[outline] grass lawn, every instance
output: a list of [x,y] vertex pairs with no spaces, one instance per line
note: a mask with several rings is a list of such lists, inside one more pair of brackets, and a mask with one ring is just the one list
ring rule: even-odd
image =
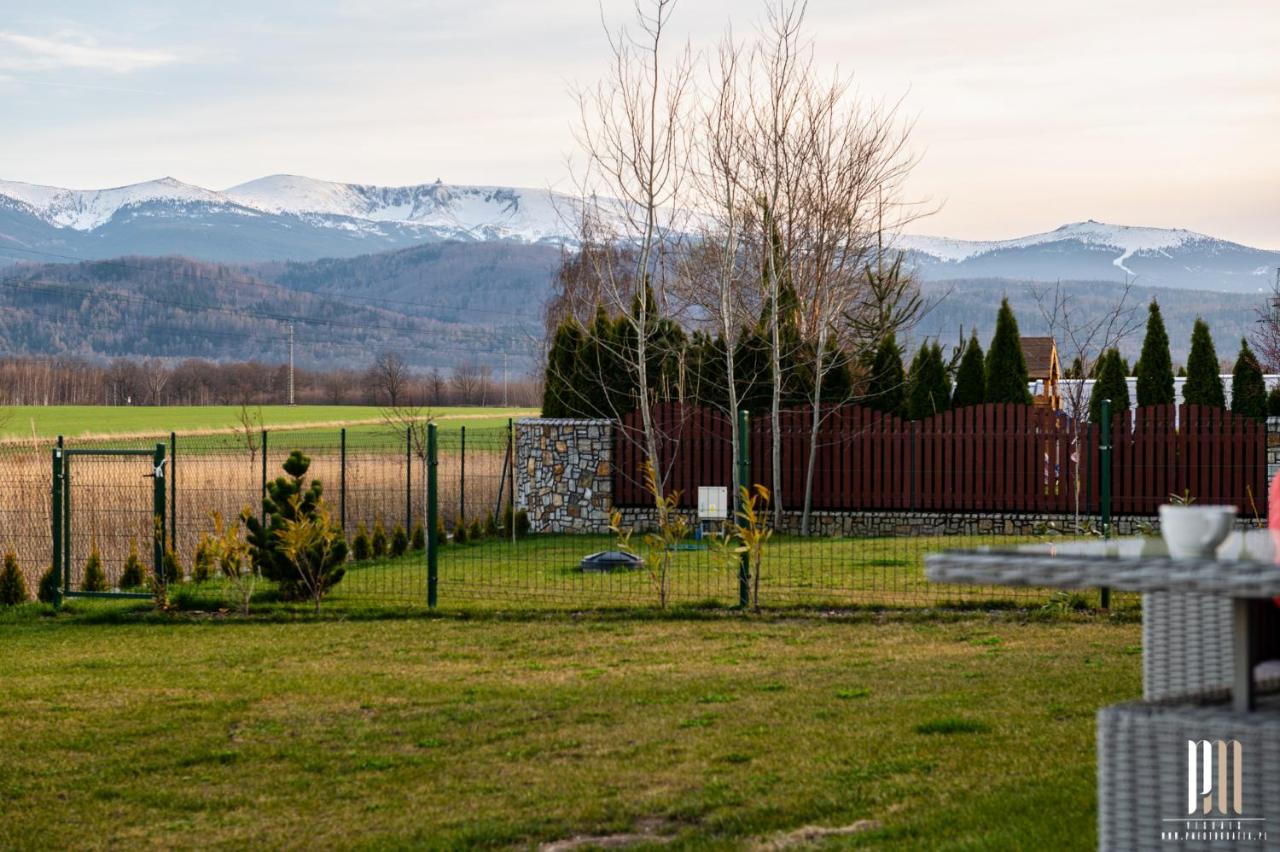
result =
[[295,618],[285,609],[258,620],[199,616],[102,615],[118,605],[73,602],[55,618],[30,605],[0,618],[0,716],[4,733],[0,756],[0,847],[522,847],[573,836],[635,833],[674,840],[670,848],[737,848],[811,826],[852,829],[823,848],[1090,849],[1095,843],[1094,711],[1140,694],[1140,627],[1131,621],[1090,618],[1020,620],[1016,615],[773,617],[690,612],[668,615],[363,617]]
[[[859,606],[904,607],[928,605],[997,604],[1038,607],[1050,599],[1052,591],[1031,588],[947,586],[926,581],[923,556],[946,548],[1005,547],[1045,538],[989,535],[858,538],[804,538],[778,535],[767,542],[759,592],[761,606]],[[647,568],[599,573],[578,570],[582,556],[618,547],[616,538],[596,535],[538,535],[513,542],[489,539],[476,544],[446,545],[439,552],[439,596],[443,606],[463,602],[470,607],[507,609],[524,607],[587,608],[657,606],[659,597],[655,577]],[[713,547],[674,553],[668,576],[668,599],[673,602],[730,606],[738,603],[738,565]],[[337,600],[424,602],[427,577],[424,555],[412,554],[399,559],[369,561],[351,565],[334,595]],[[1113,608],[1136,608],[1137,595],[1114,595]],[[1077,602],[1080,606],[1098,606],[1097,590],[1082,590]]]
[[[239,406],[10,406],[2,409],[7,419],[0,427],[0,437],[30,437],[34,431],[40,437],[124,434],[160,434],[169,432],[231,430],[238,428]],[[367,428],[377,428],[385,409],[372,406],[251,406],[251,413],[261,412],[265,427],[297,426],[318,423],[330,424],[365,423]],[[475,428],[505,426],[507,417],[536,416],[534,410],[513,408],[444,407],[430,410],[445,423],[455,419]]]

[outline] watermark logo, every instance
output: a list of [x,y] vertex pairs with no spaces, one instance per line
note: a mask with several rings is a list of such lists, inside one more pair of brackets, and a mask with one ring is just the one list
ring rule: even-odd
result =
[[1253,843],[1267,840],[1266,817],[1245,814],[1244,764],[1246,751],[1239,740],[1186,740],[1186,815],[1164,817],[1160,840],[1180,842],[1238,842]]
[[1239,816],[1243,814],[1243,747],[1238,740],[1196,740],[1187,740],[1188,754],[1188,815],[1194,815],[1199,811],[1204,815]]

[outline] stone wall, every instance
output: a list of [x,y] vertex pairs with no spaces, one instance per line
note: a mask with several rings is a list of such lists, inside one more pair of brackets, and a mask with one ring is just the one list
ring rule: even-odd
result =
[[516,421],[515,503],[527,511],[533,532],[604,532],[608,529],[612,490],[612,423],[607,420],[583,420],[533,418]]

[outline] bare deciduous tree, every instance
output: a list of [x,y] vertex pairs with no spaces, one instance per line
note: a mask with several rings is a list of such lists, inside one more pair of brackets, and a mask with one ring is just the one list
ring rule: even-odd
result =
[[389,405],[394,408],[400,404],[408,381],[408,369],[403,358],[397,352],[385,351],[377,356],[369,371],[369,381],[386,395]]

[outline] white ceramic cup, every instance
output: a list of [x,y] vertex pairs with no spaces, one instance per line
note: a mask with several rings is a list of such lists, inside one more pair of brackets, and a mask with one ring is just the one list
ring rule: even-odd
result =
[[1206,506],[1165,504],[1159,507],[1161,534],[1172,557],[1179,558],[1212,556],[1232,529],[1237,511],[1234,506]]

